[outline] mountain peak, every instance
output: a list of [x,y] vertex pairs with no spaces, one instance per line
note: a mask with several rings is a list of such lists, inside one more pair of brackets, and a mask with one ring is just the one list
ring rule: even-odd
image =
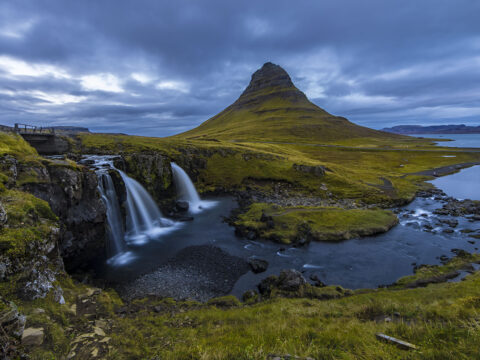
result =
[[239,98],[231,105],[196,128],[177,136],[192,139],[206,139],[246,141],[265,141],[311,143],[323,143],[352,138],[378,137],[383,138],[391,136],[385,133],[355,125],[344,118],[332,115],[309,101],[305,94],[295,86],[287,72],[278,65],[268,62],[252,74],[250,83]]
[[274,97],[280,97],[294,102],[301,101],[308,101],[304,93],[297,89],[293,83],[288,73],[280,66],[267,61],[262,67],[253,73],[250,83],[235,103],[235,105],[240,106],[248,105],[249,106],[253,103],[261,102]]
[[278,65],[274,64],[270,62],[266,62],[262,67],[253,73],[250,83],[241,96],[249,95],[255,92],[260,91],[267,88],[275,88],[279,87],[284,88],[294,88],[294,85],[289,75],[283,68]]

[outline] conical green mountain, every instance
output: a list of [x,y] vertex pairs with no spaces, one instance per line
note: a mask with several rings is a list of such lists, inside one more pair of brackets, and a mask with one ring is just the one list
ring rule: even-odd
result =
[[296,142],[310,142],[314,143],[335,141],[347,139],[372,137],[386,139],[399,137],[353,124],[344,118],[332,115],[309,101],[305,94],[296,88],[287,72],[279,66],[268,62],[253,74],[250,84],[235,102],[220,113],[206,121],[196,128],[176,136],[189,139],[206,139],[256,141]]

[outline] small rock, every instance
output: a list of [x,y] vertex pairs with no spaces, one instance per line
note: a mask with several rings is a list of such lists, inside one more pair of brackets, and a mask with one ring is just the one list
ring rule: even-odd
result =
[[248,263],[253,273],[260,273],[266,271],[269,265],[268,261],[262,259],[254,258],[250,258],[249,260],[248,258]]
[[32,327],[25,329],[22,335],[21,341],[23,346],[37,346],[42,345],[42,344],[44,340],[44,329],[42,328],[35,328]]
[[189,203],[188,201],[178,200],[175,205],[176,211],[181,212],[187,212],[189,209]]
[[252,299],[256,298],[258,295],[256,291],[254,290],[249,290],[245,292],[242,297],[242,300],[245,302]]
[[308,278],[313,281],[313,285],[317,287],[324,287],[326,286],[325,283],[322,282],[318,276],[319,275],[313,274]]

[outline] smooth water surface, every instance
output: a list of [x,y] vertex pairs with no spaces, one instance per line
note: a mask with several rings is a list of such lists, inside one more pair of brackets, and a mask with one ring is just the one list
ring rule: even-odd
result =
[[480,166],[474,166],[469,168],[463,169],[459,172],[451,175],[438,178],[430,182],[438,188],[444,191],[448,195],[460,199],[480,200]]
[[442,146],[451,147],[474,148],[480,148],[480,134],[416,134],[414,135],[408,135],[410,136],[427,138],[444,139],[449,139],[454,141],[445,141],[437,142],[437,145]]
[[[254,288],[264,278],[273,274],[278,274],[283,269],[294,268],[303,272],[305,277],[315,274],[326,284],[337,284],[349,288],[369,288],[392,283],[400,277],[412,274],[414,264],[438,264],[440,255],[453,256],[450,249],[459,248],[471,252],[477,250],[477,245],[470,243],[471,239],[459,229],[480,227],[479,223],[470,223],[468,219],[459,219],[460,224],[452,234],[441,233],[444,226],[439,223],[440,219],[449,217],[433,215],[433,210],[442,206],[439,202],[432,199],[418,199],[403,209],[399,216],[401,222],[389,232],[381,235],[339,242],[316,242],[302,248],[288,247],[268,241],[252,241],[236,237],[233,228],[222,222],[222,218],[238,205],[232,198],[216,198],[217,205],[197,215],[192,222],[183,223],[179,229],[151,240],[141,246],[131,247],[132,260],[123,266],[104,265],[104,277],[113,282],[128,282],[143,274],[153,271],[186,246],[209,244],[220,247],[229,253],[247,259],[254,256],[267,260],[270,265],[266,272],[259,274],[247,273],[240,278],[231,293],[240,297],[246,290]],[[434,233],[426,232],[422,225],[433,226]]]

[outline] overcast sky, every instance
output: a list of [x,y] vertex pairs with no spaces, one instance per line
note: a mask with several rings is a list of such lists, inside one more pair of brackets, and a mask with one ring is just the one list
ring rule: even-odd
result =
[[0,123],[11,125],[16,122],[40,125],[66,125],[85,126],[94,131],[164,136],[184,131],[196,126],[235,101],[249,82],[251,74],[265,62],[271,61],[285,68],[297,86],[316,104],[334,114],[344,116],[356,123],[375,128],[403,124],[431,124],[460,123],[480,125],[480,0],[364,0],[254,0],[250,1],[204,0],[145,1],[141,0],[54,0],[0,0]]

